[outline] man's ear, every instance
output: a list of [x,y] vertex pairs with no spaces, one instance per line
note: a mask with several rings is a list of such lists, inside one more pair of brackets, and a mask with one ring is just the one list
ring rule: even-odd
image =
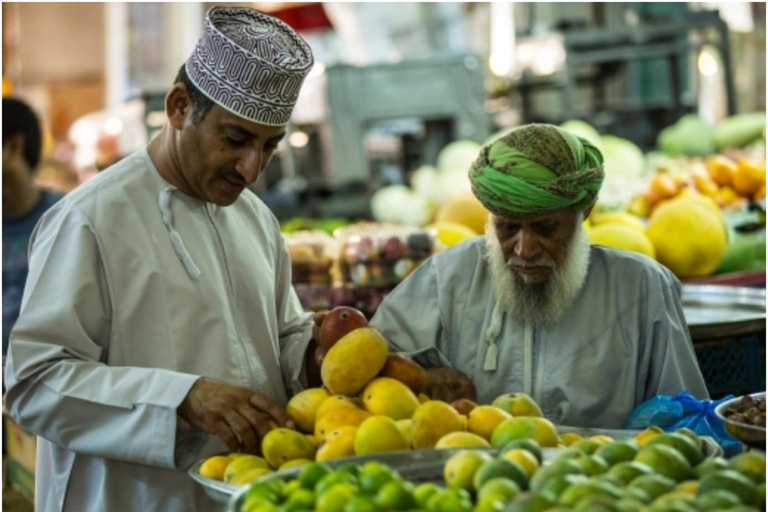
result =
[[589,217],[594,207],[594,205],[593,205],[583,212],[583,219],[581,220],[587,220]]
[[193,107],[193,103],[185,85],[178,81],[166,95],[165,102],[165,112],[169,123],[177,130],[182,130],[187,117],[192,115]]

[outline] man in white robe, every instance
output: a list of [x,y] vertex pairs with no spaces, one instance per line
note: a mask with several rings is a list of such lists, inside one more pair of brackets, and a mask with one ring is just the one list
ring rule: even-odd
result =
[[306,352],[312,350],[312,317],[304,312],[291,286],[290,263],[275,217],[246,187],[256,181],[284,133],[302,82],[312,65],[312,51],[286,24],[251,9],[216,7],[207,14],[204,34],[165,100],[168,123],[149,144],[75,190],[42,218],[31,240],[30,270],[20,316],[12,334],[5,381],[7,410],[16,421],[39,436],[36,483],[36,511],[223,511],[185,472],[197,460],[221,451],[257,451],[260,438],[270,429],[269,420],[291,427],[283,409],[289,392],[301,388]]
[[697,363],[680,301],[681,284],[669,270],[649,258],[633,253],[589,245],[582,224],[595,202],[603,177],[601,153],[586,141],[553,126],[529,124],[484,147],[469,173],[474,193],[492,214],[485,237],[474,238],[430,258],[384,299],[372,321],[396,350],[407,352],[426,367],[452,366],[455,372],[444,377],[431,373],[431,390],[446,390],[467,375],[477,389],[477,402],[486,404],[506,392],[523,392],[533,397],[547,418],[559,424],[588,427],[620,428],[634,407],[658,393],[673,395],[685,390],[702,399],[708,394]]

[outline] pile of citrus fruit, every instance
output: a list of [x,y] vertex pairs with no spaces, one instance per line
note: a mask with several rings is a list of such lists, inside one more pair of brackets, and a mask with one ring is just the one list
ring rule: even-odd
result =
[[691,431],[664,433],[650,428],[633,439],[614,441],[603,436],[582,439],[571,434],[560,440],[571,444],[546,465],[542,465],[542,451],[538,443],[530,439],[519,439],[505,443],[493,455],[490,450],[474,449],[461,450],[451,456],[442,468],[444,487],[432,482],[418,484],[408,481],[386,465],[373,461],[360,466],[353,463],[342,464],[334,470],[322,462],[308,463],[299,470],[297,478],[289,481],[270,479],[252,485],[241,502],[240,512],[294,512],[314,510],[321,512],[375,512],[423,510],[429,512],[521,512],[525,511],[576,512],[668,512],[720,511],[745,512],[765,509],[765,455],[757,452],[744,453],[728,461],[722,458],[704,459],[699,439]]
[[320,330],[318,360],[321,364],[323,387],[306,389],[291,398],[285,410],[298,429],[274,428],[261,441],[262,456],[240,454],[218,455],[205,460],[200,469],[200,475],[236,485],[247,483],[277,470],[314,461],[325,461],[344,457],[414,449],[488,447],[502,442],[525,437],[534,439],[543,446],[555,447],[559,443],[555,426],[544,418],[537,404],[525,394],[513,393],[500,396],[490,405],[478,405],[468,400],[460,400],[452,404],[423,395],[428,381],[427,372],[412,360],[389,352],[387,342],[377,330],[369,326],[362,314],[351,308],[335,308],[324,320]]

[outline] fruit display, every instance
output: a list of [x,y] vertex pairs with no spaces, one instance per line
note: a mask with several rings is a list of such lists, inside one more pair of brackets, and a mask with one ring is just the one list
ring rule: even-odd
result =
[[[348,456],[414,449],[481,447],[499,446],[523,438],[533,439],[542,446],[555,447],[560,443],[555,426],[543,417],[540,409],[530,397],[522,393],[509,393],[499,396],[492,404],[480,405],[465,399],[450,404],[425,395],[429,380],[429,374],[413,360],[398,354],[389,353],[387,340],[370,325],[360,311],[339,306],[327,314],[320,326],[316,360],[320,365],[323,387],[306,389],[289,399],[286,410],[298,429],[275,428],[262,441],[262,453],[266,464],[256,459],[249,459],[259,468],[250,475],[258,476],[296,462],[310,460],[325,461]],[[227,478],[226,466],[239,458],[238,454],[218,455],[207,460],[201,468],[209,478],[231,480],[246,462],[238,462]],[[247,477],[238,476],[237,483]]]
[[[616,441],[601,435],[582,438],[575,434],[568,437],[569,447],[556,451],[544,449],[534,440],[527,438],[505,442],[492,449],[481,443],[478,447],[451,451],[449,457],[442,462],[424,467],[422,474],[416,475],[403,465],[400,472],[379,461],[334,463],[308,462],[285,478],[269,477],[254,483],[242,491],[232,503],[236,512],[315,510],[322,512],[379,512],[417,510],[433,512],[524,512],[528,511],[575,512],[620,512],[757,511],[765,508],[766,460],[763,452],[747,452],[727,461],[720,457],[704,459],[699,440],[692,432],[682,429],[675,433],[641,432],[635,437]],[[371,417],[357,429],[370,425],[394,434],[396,427],[389,417]],[[379,439],[377,443],[400,447],[396,433],[389,439]],[[472,437],[469,433],[455,432],[445,437]]]
[[338,252],[337,242],[329,235],[323,231],[298,231],[290,234],[284,234],[285,243],[291,260],[292,280],[293,284],[305,284],[330,286],[333,280],[332,269],[335,257]]
[[435,251],[434,236],[425,230],[389,224],[360,223],[337,230],[333,235],[341,246],[340,267],[342,281],[361,286],[389,285],[400,282]]

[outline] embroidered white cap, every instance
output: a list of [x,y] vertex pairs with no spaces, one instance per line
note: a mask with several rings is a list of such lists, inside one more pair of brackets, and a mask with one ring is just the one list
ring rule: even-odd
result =
[[204,94],[221,107],[245,119],[261,124],[273,126],[285,125],[289,120],[298,97],[301,86],[313,63],[312,51],[308,45],[290,26],[275,18],[246,7],[213,7],[206,15],[204,33],[186,63],[186,71],[190,79]]

